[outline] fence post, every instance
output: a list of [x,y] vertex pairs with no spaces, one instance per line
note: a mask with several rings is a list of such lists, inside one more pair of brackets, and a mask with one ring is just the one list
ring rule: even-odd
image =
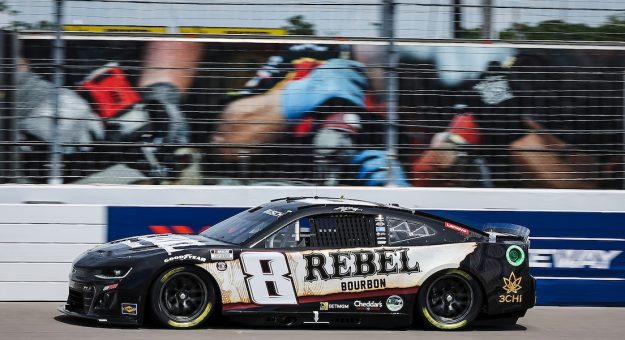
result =
[[482,30],[481,34],[483,39],[495,39],[495,36],[493,26],[493,0],[482,0],[482,11],[483,21]]
[[23,169],[20,148],[18,144],[19,140],[18,124],[19,117],[17,111],[17,99],[18,69],[21,46],[21,42],[17,31],[14,28],[11,33],[11,51],[12,69],[11,80],[10,109],[11,114],[10,116],[9,125],[11,148],[9,171],[12,178],[12,182],[16,183],[20,183],[24,181],[22,169]]
[[397,180],[394,175],[393,170],[393,164],[395,164],[397,159],[397,151],[396,147],[397,141],[397,90],[398,86],[397,73],[397,54],[395,48],[395,9],[396,5],[394,0],[384,0],[383,3],[382,27],[383,37],[387,39],[386,52],[386,85],[387,115],[387,136],[386,140],[387,168],[387,186],[392,187],[397,185]]
[[60,112],[60,91],[63,85],[63,63],[64,45],[62,37],[62,31],[63,9],[64,0],[54,0],[54,19],[55,37],[53,41],[53,55],[54,73],[53,82],[54,86],[53,97],[53,124],[51,154],[51,171],[48,184],[62,184],[61,170],[62,154],[59,129]]

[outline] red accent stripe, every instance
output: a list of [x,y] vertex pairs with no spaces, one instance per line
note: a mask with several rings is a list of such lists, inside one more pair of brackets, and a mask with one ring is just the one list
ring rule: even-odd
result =
[[190,227],[182,225],[171,226],[175,233],[180,234],[193,234],[194,232]]
[[470,232],[468,229],[461,227],[449,222],[445,222],[444,224],[445,228],[447,228],[453,230],[457,232],[465,235],[468,236]]
[[167,226],[159,225],[152,225],[148,228],[155,234],[164,234],[169,233],[171,232],[169,228]]
[[[300,297],[298,300],[298,304],[312,303],[316,302],[327,301],[346,300],[360,298],[367,298],[394,295],[404,295],[417,294],[419,287],[411,287],[409,288],[386,289],[353,293],[339,293],[320,296],[310,296]],[[247,309],[261,307],[270,305],[263,305],[239,303],[232,304],[223,304],[223,310],[226,311],[230,310]]]

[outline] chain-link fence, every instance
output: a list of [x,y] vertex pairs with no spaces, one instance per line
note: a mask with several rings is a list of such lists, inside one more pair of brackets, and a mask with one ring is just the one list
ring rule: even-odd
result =
[[625,186],[624,165],[625,37],[625,5],[619,1],[602,2],[594,6],[582,1],[459,1],[208,1],[144,0],[78,1],[0,1],[1,46],[0,149],[0,179],[6,183],[84,183],[341,185],[587,188],[621,189]]

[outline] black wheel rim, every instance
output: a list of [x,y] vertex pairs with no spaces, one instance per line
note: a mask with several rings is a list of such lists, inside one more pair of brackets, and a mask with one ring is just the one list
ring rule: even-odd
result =
[[429,287],[426,298],[426,307],[430,315],[437,321],[444,324],[455,324],[465,319],[472,309],[474,301],[473,289],[467,279],[458,275],[446,275],[435,280]]
[[166,280],[162,286],[159,295],[160,297],[159,302],[161,309],[169,319],[179,322],[188,322],[196,319],[204,310],[208,304],[209,298],[206,285],[203,280],[196,275],[188,272],[181,272],[173,275]]

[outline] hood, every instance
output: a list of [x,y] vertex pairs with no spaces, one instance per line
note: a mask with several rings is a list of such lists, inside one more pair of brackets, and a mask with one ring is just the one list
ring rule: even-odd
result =
[[155,235],[147,235],[127,238],[110,242],[97,247],[89,252],[101,256],[111,256],[116,257],[125,256],[147,252],[152,253],[166,253],[170,255],[177,252],[193,248],[203,248],[209,246],[233,246],[230,244],[211,239],[198,235],[161,234]]

